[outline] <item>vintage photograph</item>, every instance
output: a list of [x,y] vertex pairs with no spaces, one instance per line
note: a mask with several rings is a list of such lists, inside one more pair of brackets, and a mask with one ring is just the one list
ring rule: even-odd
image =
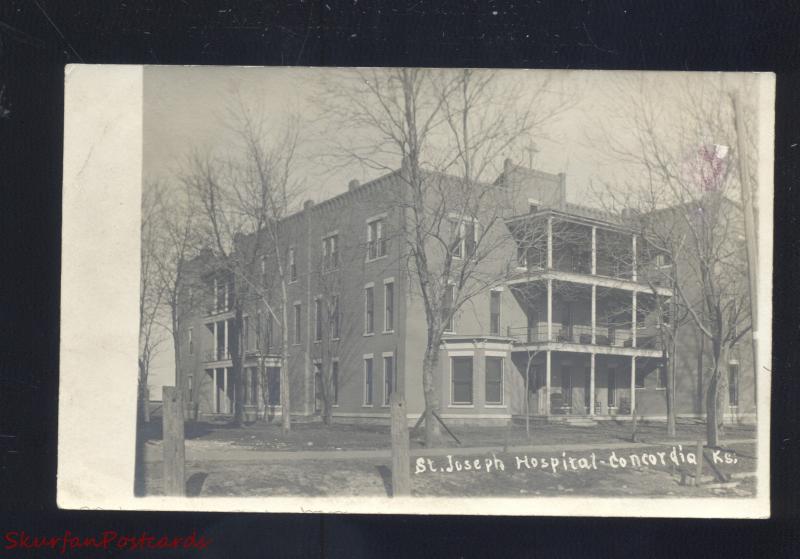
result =
[[759,160],[759,74],[383,69],[143,68],[143,143],[136,495],[230,496],[663,497],[755,498],[757,491],[756,422],[769,420],[757,407],[755,343],[758,270]]

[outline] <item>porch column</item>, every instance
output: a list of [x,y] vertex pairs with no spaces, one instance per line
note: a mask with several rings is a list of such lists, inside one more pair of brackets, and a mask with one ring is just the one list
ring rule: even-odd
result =
[[593,226],[591,230],[592,231],[591,240],[591,271],[592,275],[596,275],[596,254],[597,250],[596,241],[596,226]]
[[224,345],[223,352],[224,350],[223,359],[227,359],[229,351],[229,322],[227,319],[224,323],[225,328],[224,329]]
[[552,217],[548,217],[547,222],[547,268],[552,270],[553,260],[553,249],[552,226]]
[[551,381],[551,351],[547,349],[546,354],[546,363],[545,396],[544,400],[545,408],[545,415],[550,417],[551,409],[550,403]]
[[595,353],[590,353],[590,377],[589,400],[589,416],[594,416],[595,412]]
[[632,294],[632,311],[631,334],[631,347],[634,348],[636,347],[637,316],[637,292],[634,290]]
[[217,413],[219,409],[219,400],[218,377],[218,368],[212,369],[212,377],[213,399],[213,413]]
[[631,369],[630,392],[630,402],[631,408],[630,412],[632,418],[636,410],[635,409],[636,401],[635,402],[636,395],[635,391],[636,389],[635,385],[636,381],[636,358],[631,356]]
[[592,285],[591,288],[591,342],[593,345],[596,344],[596,285]]
[[218,353],[217,340],[217,323],[216,321],[212,323],[213,325],[213,340],[212,345],[213,351],[212,360],[216,360],[217,358]]
[[547,341],[549,342],[553,341],[552,334],[552,280],[548,278],[547,283]]
[[224,399],[223,401],[225,405],[225,413],[230,413],[230,399],[228,396],[228,371],[227,367],[222,369],[223,375],[223,393]]
[[632,279],[634,282],[637,281],[637,235],[634,234],[632,237]]

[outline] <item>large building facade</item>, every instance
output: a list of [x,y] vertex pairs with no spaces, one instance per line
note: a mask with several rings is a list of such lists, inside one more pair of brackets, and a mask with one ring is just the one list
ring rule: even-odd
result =
[[[653,310],[674,295],[665,279],[670,262],[654,252],[620,217],[567,202],[565,177],[528,169],[508,163],[493,185],[515,193],[511,209],[500,224],[505,242],[495,250],[492,265],[505,261],[503,278],[470,297],[452,317],[439,350],[438,392],[441,418],[451,423],[503,424],[520,417],[622,419],[636,415],[652,418],[666,417],[666,377],[665,356]],[[276,306],[278,282],[272,248],[266,243],[245,277],[221,266],[207,250],[188,263],[184,305],[179,381],[200,413],[213,416],[233,413],[231,335],[235,316],[232,304],[238,284],[259,285],[258,295],[247,301],[242,324],[244,402],[247,419],[280,419],[281,354],[287,356],[290,402],[293,417],[312,420],[322,414],[327,400],[335,421],[388,421],[390,393],[398,390],[406,398],[410,424],[423,413],[422,366],[427,334],[425,314],[403,237],[407,218],[400,170],[362,185],[353,181],[345,193],[316,204],[309,203],[280,223],[287,293],[286,346]],[[675,355],[677,366],[675,402],[678,416],[702,416],[708,361],[698,335],[687,325]],[[745,338],[725,366],[726,383],[725,414],[730,421],[754,418],[755,402],[752,361]],[[474,228],[461,235],[468,244]]]

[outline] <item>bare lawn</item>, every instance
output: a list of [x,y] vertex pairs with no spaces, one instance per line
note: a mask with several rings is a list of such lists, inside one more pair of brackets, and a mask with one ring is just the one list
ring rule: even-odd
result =
[[[223,442],[234,446],[256,450],[281,451],[322,450],[367,450],[388,449],[390,445],[390,430],[388,425],[348,424],[295,423],[288,435],[284,436],[278,424],[258,422],[236,429],[223,422],[186,423],[186,440]],[[629,421],[621,422],[602,422],[594,426],[579,426],[563,424],[532,424],[530,439],[527,435],[525,425],[515,424],[508,427],[485,427],[454,425],[450,427],[463,447],[607,443],[631,440],[632,426]],[[664,422],[639,422],[637,429],[637,440],[645,442],[669,442]],[[696,422],[679,422],[676,440],[696,440],[705,438],[705,424]],[[755,437],[755,427],[736,425],[725,427],[724,437],[730,439],[747,439]],[[144,430],[145,440],[161,440],[160,421],[154,420]],[[455,440],[443,431],[437,446],[459,447]],[[422,448],[421,432],[411,434],[411,448]]]
[[[454,451],[451,457],[460,463],[479,461],[483,464],[498,459],[504,464],[504,469],[448,471],[451,458],[446,456],[431,458],[423,472],[417,466],[418,458],[412,459],[412,494],[416,496],[448,496],[453,497],[486,496],[511,496],[680,497],[751,497],[755,495],[753,444],[735,445],[738,463],[719,467],[727,474],[735,476],[730,483],[719,484],[710,479],[711,469],[705,463],[703,484],[699,487],[681,485],[681,471],[694,471],[693,467],[674,468],[669,465],[631,465],[612,467],[608,461],[610,454],[630,460],[631,449],[594,451],[599,468],[583,470],[528,468],[524,463],[517,468],[517,457],[524,459],[521,453],[470,454],[467,449],[463,452]],[[255,461],[195,461],[187,463],[188,491],[189,496],[248,496],[259,497],[282,496],[391,496],[390,460],[385,458],[363,459],[348,460],[309,460],[285,462]],[[154,462],[146,465],[146,494],[162,494],[162,463]],[[591,459],[589,451],[568,453],[566,457]],[[662,446],[636,449],[636,454],[666,450]],[[551,454],[528,452],[528,458],[552,458]],[[426,467],[432,463],[438,470],[434,473]]]
[[[652,497],[695,496],[751,497],[755,495],[755,442],[732,442],[728,447],[737,461],[718,464],[718,469],[733,478],[727,483],[717,483],[711,476],[712,468],[705,462],[701,487],[686,486],[680,482],[696,469],[686,462],[676,467],[667,456],[677,441],[696,441],[704,438],[705,425],[698,423],[680,423],[676,439],[667,438],[664,423],[640,423],[637,429],[637,444],[631,444],[632,424],[619,422],[585,426],[554,424],[535,424],[528,439],[524,425],[501,427],[452,426],[463,445],[459,446],[445,434],[436,449],[425,449],[417,436],[412,436],[411,455],[412,494],[419,496],[590,496],[605,497],[648,496]],[[289,436],[282,436],[279,425],[257,423],[237,429],[224,423],[186,423],[188,496],[391,496],[390,441],[389,426],[340,424],[295,424]],[[162,494],[163,464],[159,457],[161,437],[156,420],[145,434],[150,458],[144,465],[144,495]],[[753,427],[726,426],[725,440],[746,441],[756,438]],[[631,454],[667,455],[654,463],[631,461]],[[487,461],[496,459],[504,464],[487,469]],[[542,465],[545,459],[552,463],[553,457],[560,461],[557,467]],[[693,445],[680,447],[683,454],[695,451]],[[626,465],[614,461],[618,458],[626,458]],[[572,466],[594,464],[582,469]]]

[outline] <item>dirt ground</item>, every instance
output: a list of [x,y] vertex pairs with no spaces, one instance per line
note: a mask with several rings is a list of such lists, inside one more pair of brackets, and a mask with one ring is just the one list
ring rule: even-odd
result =
[[[186,440],[223,442],[239,447],[257,450],[360,450],[387,449],[390,445],[389,425],[349,424],[335,424],[327,426],[320,423],[296,423],[285,438],[281,433],[279,425],[257,422],[237,429],[221,422],[186,423]],[[451,429],[461,442],[462,447],[507,445],[512,446],[531,444],[573,444],[622,441],[630,441],[632,432],[631,423],[606,421],[594,426],[580,426],[556,424],[532,424],[530,439],[524,425],[516,424],[506,427],[451,426]],[[664,422],[638,422],[636,439],[650,443],[668,442]],[[705,424],[683,421],[678,424],[676,440],[705,439]],[[755,427],[735,425],[725,427],[724,437],[731,439],[755,438]],[[143,429],[144,440],[161,440],[160,421],[153,421]],[[457,442],[444,433],[436,446],[457,447]],[[422,448],[421,433],[412,434],[411,448]]]
[[[508,496],[679,497],[751,497],[755,495],[755,445],[751,443],[734,445],[736,463],[718,465],[720,470],[735,477],[727,484],[718,484],[707,476],[699,487],[681,485],[680,471],[695,472],[692,465],[672,467],[668,456],[665,464],[631,465],[630,453],[654,455],[658,451],[669,453],[670,447],[658,446],[615,450],[615,458],[626,458],[626,466],[611,467],[611,449],[593,451],[596,468],[572,470],[568,467],[528,469],[524,464],[517,468],[517,457],[524,461],[524,455],[500,452],[494,455],[470,455],[468,450],[454,449],[452,457],[461,464],[478,460],[483,464],[497,457],[504,465],[504,469],[479,470],[441,471],[449,466],[448,456],[436,456],[418,474],[417,459],[412,460],[412,494],[419,496]],[[390,461],[384,458],[346,460],[316,460],[285,462],[251,461],[196,461],[187,463],[188,496],[382,496],[391,495]],[[154,462],[145,465],[146,495],[162,494],[162,463]],[[576,464],[581,458],[592,464],[591,451],[582,451],[553,456],[527,453],[528,461],[573,458]],[[712,475],[710,467],[704,463],[704,476]],[[428,469],[431,463],[440,471],[433,472]]]

